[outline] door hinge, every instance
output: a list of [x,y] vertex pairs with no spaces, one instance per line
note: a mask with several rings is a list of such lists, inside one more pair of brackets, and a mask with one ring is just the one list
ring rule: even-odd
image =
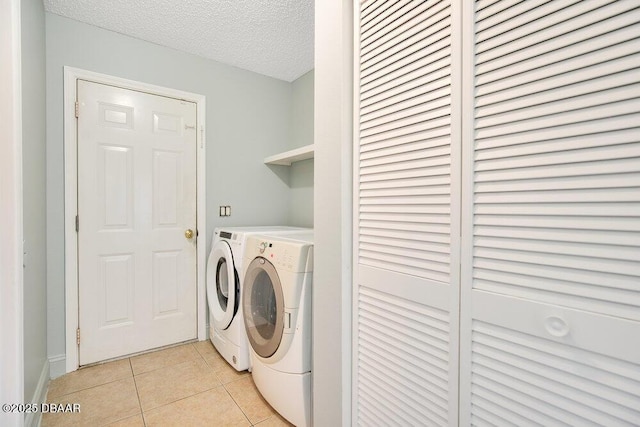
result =
[[80,328],[77,328],[76,333],[76,342],[79,347],[80,344]]
[[76,215],[75,220],[75,231],[78,232],[79,232],[79,217],[80,216]]
[[79,103],[77,100],[75,103],[75,117],[78,118],[79,116]]

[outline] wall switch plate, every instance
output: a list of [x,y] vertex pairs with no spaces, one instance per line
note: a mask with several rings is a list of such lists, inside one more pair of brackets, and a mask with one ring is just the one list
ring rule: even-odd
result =
[[227,205],[225,206],[219,206],[219,216],[223,217],[232,215],[231,214],[231,206]]

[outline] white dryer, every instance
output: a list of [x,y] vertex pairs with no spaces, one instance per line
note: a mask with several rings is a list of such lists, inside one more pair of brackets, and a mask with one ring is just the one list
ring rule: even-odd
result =
[[210,324],[210,338],[214,346],[230,365],[239,371],[250,369],[249,347],[243,323],[241,300],[242,264],[246,239],[250,235],[258,233],[266,234],[275,233],[306,233],[309,229],[293,227],[277,226],[265,227],[229,227],[215,228],[213,237],[212,248],[208,260],[206,282]]
[[311,425],[311,289],[313,269],[313,233],[289,236],[273,236],[253,235],[247,239],[245,257],[246,270],[244,275],[242,304],[244,312],[244,323],[251,350],[253,379],[258,389],[271,406],[289,421],[299,427]]

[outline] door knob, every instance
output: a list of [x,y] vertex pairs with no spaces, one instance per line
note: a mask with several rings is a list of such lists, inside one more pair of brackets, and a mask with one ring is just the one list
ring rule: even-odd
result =
[[194,234],[193,230],[189,229],[187,229],[184,234],[187,239],[189,239],[193,238]]

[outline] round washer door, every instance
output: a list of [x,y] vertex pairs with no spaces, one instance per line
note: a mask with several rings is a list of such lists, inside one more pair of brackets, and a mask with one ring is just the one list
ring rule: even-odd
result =
[[239,302],[238,298],[239,294],[239,280],[234,263],[231,249],[228,243],[224,241],[218,241],[214,246],[209,257],[207,268],[207,297],[209,308],[213,318],[215,327],[223,330],[229,327],[237,311]]
[[284,300],[281,284],[275,268],[269,261],[262,257],[256,257],[248,266],[243,284],[243,301],[244,321],[248,339],[254,351],[263,358],[268,358],[276,352],[281,342],[284,329]]

